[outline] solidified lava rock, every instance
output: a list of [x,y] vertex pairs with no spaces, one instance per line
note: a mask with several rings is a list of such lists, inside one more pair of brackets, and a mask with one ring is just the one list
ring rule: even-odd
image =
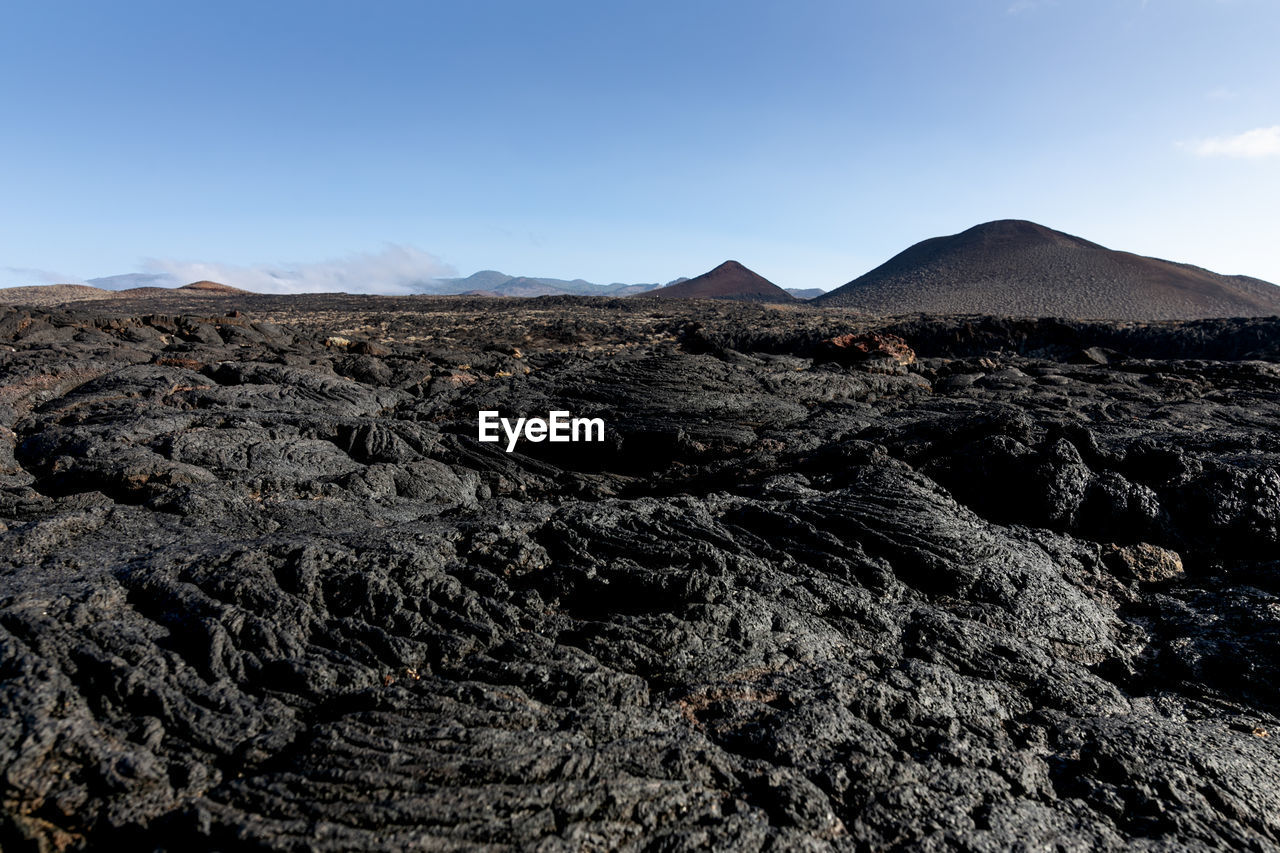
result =
[[823,352],[834,359],[854,363],[864,363],[880,359],[905,367],[916,362],[916,354],[902,338],[896,335],[877,332],[866,334],[845,334],[834,337],[823,343]]
[[[1280,849],[1280,473],[1280,320],[1231,320],[1143,325],[974,318],[869,319],[839,311],[648,300],[487,300],[236,297],[236,315],[203,315],[199,302],[113,302],[111,310],[5,309],[0,319],[0,848],[11,849],[1048,849]],[[478,410],[530,417],[558,409],[607,421],[603,443],[501,445],[477,441]],[[823,343],[844,334],[915,353],[886,371],[873,361],[833,359]]]

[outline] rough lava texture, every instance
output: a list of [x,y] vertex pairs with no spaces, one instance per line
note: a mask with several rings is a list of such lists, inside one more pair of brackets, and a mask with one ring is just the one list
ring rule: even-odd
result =
[[[643,300],[486,300],[255,297],[223,317],[164,303],[112,303],[112,312],[6,308],[0,315],[0,845],[5,850],[452,850],[1280,850],[1280,321],[1229,320],[1143,326],[981,318],[872,320],[837,310]],[[604,444],[521,444],[514,454],[476,440],[477,409],[516,416],[562,408],[609,422]],[[831,340],[881,342],[857,359]]]

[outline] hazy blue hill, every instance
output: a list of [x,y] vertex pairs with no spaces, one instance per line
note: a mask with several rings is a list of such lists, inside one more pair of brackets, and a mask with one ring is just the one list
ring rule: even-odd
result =
[[547,295],[577,295],[624,296],[651,291],[665,286],[657,283],[633,284],[618,283],[606,284],[597,284],[580,279],[570,280],[509,275],[495,270],[484,270],[463,278],[439,279],[422,283],[415,288],[420,292],[435,294],[491,293],[499,296],[528,297]]
[[96,287],[108,290],[125,290],[140,287],[160,287],[171,288],[176,287],[184,283],[167,274],[130,273],[90,279],[86,283]]

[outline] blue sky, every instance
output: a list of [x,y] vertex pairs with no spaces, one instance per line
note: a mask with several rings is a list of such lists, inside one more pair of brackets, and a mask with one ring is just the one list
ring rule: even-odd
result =
[[637,282],[695,275],[732,256],[783,286],[832,288],[920,240],[998,218],[1025,218],[1111,246],[1280,281],[1280,4],[1272,0],[756,0],[469,2],[0,2],[0,286],[72,280],[143,270],[257,286],[273,271],[295,287],[395,290],[411,278],[492,268],[515,274]]

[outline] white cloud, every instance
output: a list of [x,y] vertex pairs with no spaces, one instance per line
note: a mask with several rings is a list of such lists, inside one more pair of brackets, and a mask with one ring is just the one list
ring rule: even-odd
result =
[[210,280],[260,293],[338,292],[395,294],[415,292],[414,284],[457,274],[452,268],[430,253],[408,246],[388,245],[381,252],[352,254],[347,257],[315,262],[284,264],[235,265],[212,262],[191,262],[168,259],[147,259],[143,267],[149,272],[170,274],[184,283],[202,280]]
[[1280,155],[1280,125],[1246,131],[1237,135],[1208,138],[1189,145],[1192,151],[1201,157],[1226,157],[1255,159]]

